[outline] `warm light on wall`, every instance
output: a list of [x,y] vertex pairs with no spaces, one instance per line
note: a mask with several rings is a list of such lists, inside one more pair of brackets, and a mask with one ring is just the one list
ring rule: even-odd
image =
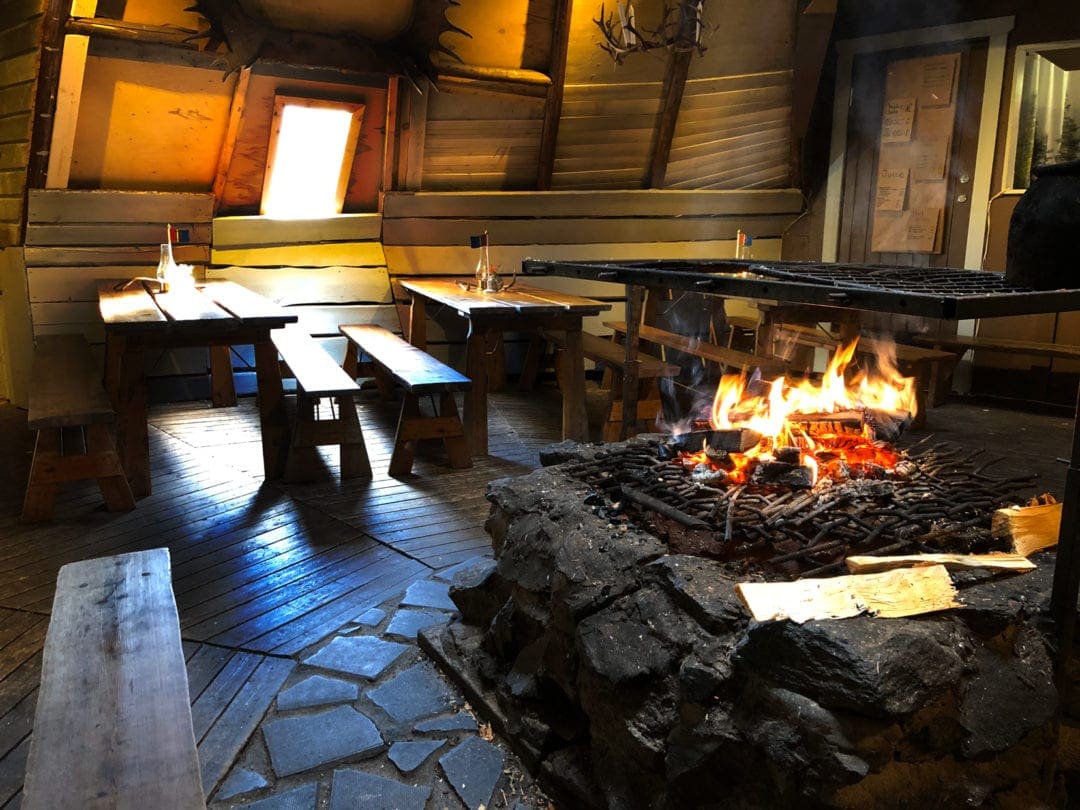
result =
[[261,214],[280,219],[321,218],[341,213],[364,107],[360,103],[328,101],[277,96],[261,207]]

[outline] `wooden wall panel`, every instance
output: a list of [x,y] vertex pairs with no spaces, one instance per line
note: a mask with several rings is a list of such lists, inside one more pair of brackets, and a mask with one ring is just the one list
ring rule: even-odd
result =
[[[23,217],[23,205],[30,134],[30,124],[35,92],[44,0],[9,0],[0,5],[0,247],[18,244]],[[6,376],[6,370],[0,367],[0,377]]]

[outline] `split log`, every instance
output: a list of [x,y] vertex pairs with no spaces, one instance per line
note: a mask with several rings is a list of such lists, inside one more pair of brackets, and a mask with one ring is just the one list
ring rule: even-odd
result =
[[943,564],[871,574],[861,574],[822,579],[805,579],[792,582],[738,583],[736,590],[756,621],[787,619],[800,623],[810,620],[845,618],[867,613],[884,618],[918,615],[960,606],[955,588]]
[[1014,553],[1027,556],[1038,550],[1056,545],[1058,540],[1062,510],[1062,503],[1052,503],[1029,506],[1012,506],[996,510],[992,516],[991,531],[993,538],[1010,539]]
[[1022,572],[1034,570],[1037,566],[1022,555],[1005,553],[973,554],[926,553],[908,555],[882,556],[859,555],[848,557],[845,562],[851,574],[868,573],[904,568],[939,564],[949,567],[989,569]]

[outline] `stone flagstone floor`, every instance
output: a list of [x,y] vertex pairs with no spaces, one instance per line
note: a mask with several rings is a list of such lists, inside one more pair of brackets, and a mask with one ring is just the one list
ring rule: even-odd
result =
[[550,808],[550,802],[515,756],[476,718],[462,696],[416,645],[419,630],[448,620],[455,607],[447,592],[455,573],[481,561],[480,557],[438,572],[433,578],[419,581],[388,603],[361,613],[332,636],[302,653],[272,707],[210,802],[211,810],[242,807],[263,810],[298,810],[362,808],[366,810],[450,810],[488,808]]

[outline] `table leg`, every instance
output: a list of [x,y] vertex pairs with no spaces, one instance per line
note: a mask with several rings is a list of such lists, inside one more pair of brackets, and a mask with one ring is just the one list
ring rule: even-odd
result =
[[108,372],[115,380],[115,391],[114,406],[117,411],[116,437],[118,453],[133,494],[136,498],[148,496],[152,492],[150,470],[147,419],[147,397],[142,348],[132,341],[122,340],[123,349],[118,360],[114,356],[112,369]]
[[256,341],[254,345],[264,466],[264,475],[267,480],[279,478],[284,474],[285,460],[289,442],[286,408],[277,351],[267,335],[265,340]]
[[567,328],[565,334],[565,345],[560,384],[562,388],[562,416],[563,438],[581,442],[588,442],[588,426],[585,396],[585,376],[581,321],[573,328]]
[[410,313],[407,338],[412,345],[426,350],[426,301],[413,291]]
[[471,451],[473,455],[488,454],[487,384],[486,330],[479,328],[475,322],[470,321],[466,347],[466,376],[470,378],[471,384],[465,395],[463,418],[464,431]]
[[213,345],[209,347],[211,374],[211,389],[212,403],[214,407],[235,407],[237,403],[232,365],[231,347],[227,345]]
[[114,407],[118,408],[118,400],[122,362],[125,342],[125,338],[107,333],[105,347],[104,376],[104,387]]

